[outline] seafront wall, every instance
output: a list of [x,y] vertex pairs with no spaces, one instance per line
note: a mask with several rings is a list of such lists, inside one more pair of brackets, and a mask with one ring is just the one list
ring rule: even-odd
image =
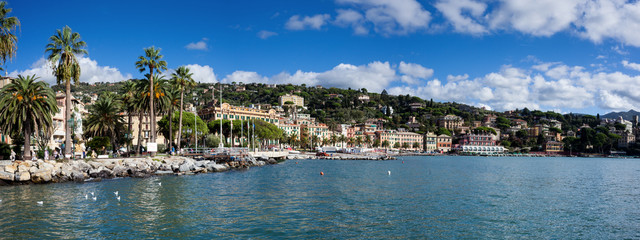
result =
[[154,175],[177,174],[190,174],[225,171],[236,168],[244,168],[252,166],[259,166],[277,163],[273,160],[267,161],[260,161],[252,160],[239,162],[217,163],[207,160],[197,161],[191,158],[171,156],[172,157],[156,157],[109,159],[76,160],[62,161],[63,162],[38,160],[36,161],[0,161],[0,185],[32,184],[53,183],[75,181],[73,182],[96,181],[112,178],[121,177],[146,177]]

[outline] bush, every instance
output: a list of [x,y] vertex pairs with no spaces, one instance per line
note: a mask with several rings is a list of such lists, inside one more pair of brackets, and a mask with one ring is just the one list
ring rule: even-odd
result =
[[87,144],[88,147],[100,154],[105,154],[106,150],[110,148],[111,147],[110,138],[108,137],[93,137]]
[[10,159],[11,151],[11,146],[8,144],[4,143],[0,143],[0,159],[2,159],[6,160]]

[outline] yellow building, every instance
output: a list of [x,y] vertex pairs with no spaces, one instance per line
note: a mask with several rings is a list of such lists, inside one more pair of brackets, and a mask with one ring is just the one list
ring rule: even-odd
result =
[[279,123],[278,126],[281,130],[282,129],[286,136],[295,136],[298,141],[300,138],[300,124],[290,123],[285,123],[281,121],[280,125]]
[[[142,140],[142,146],[146,146],[150,137],[150,123],[148,114],[144,114],[142,118],[142,132],[141,136]],[[141,123],[139,115],[134,114],[131,121],[132,125],[132,145],[138,145],[138,138],[139,128]],[[161,132],[158,132],[156,138],[156,144],[165,144],[167,147],[168,142]],[[158,115],[155,119],[159,121],[163,116]],[[160,129],[156,121],[156,129],[158,130]],[[125,123],[127,123],[128,119],[125,115]],[[174,138],[178,138],[175,135]]]
[[200,118],[208,122],[209,121],[222,119],[225,120],[250,120],[254,119],[261,120],[277,125],[280,121],[277,113],[275,109],[263,110],[254,108],[250,108],[237,106],[233,106],[227,103],[223,103],[221,107],[213,106],[209,106],[198,111],[198,114]]
[[437,142],[437,135],[431,132],[428,132],[425,136],[425,150],[428,151],[435,151],[438,149]]
[[286,105],[285,104],[287,101],[293,102],[294,105],[302,107],[304,106],[304,98],[296,95],[285,94],[287,95],[280,96],[279,98],[279,102],[280,106]]
[[438,122],[438,126],[441,127],[451,130],[454,130],[462,126],[464,122],[462,118],[458,116],[452,115],[447,115],[437,120],[439,121]]
[[[59,109],[59,110],[52,118],[52,125],[53,131],[48,145],[51,149],[60,148],[65,141],[65,122],[66,100],[66,95],[63,93],[57,93],[56,96],[56,103]],[[82,119],[89,113],[86,109],[84,104],[73,96],[71,96],[72,108],[71,115],[74,125],[72,129],[72,133],[81,140],[83,139],[83,126]]]
[[[376,131],[376,137],[382,144],[385,140],[389,142],[389,147],[393,147],[397,142],[401,146],[406,143],[409,147],[409,149],[417,150],[421,150],[423,145],[423,137],[421,134],[410,132],[386,131]],[[419,147],[414,149],[414,143],[418,143]]]
[[330,138],[330,133],[329,129],[327,125],[322,123],[315,123],[313,124],[306,125],[306,126],[310,134],[310,136],[316,136],[320,139],[326,139]]

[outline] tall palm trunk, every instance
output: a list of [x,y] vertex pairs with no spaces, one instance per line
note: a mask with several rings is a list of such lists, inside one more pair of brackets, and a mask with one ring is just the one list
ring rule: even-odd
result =
[[180,150],[181,148],[181,138],[182,128],[183,110],[183,101],[184,89],[182,89],[181,92],[180,100],[179,121],[179,127],[178,136],[177,149]]
[[[132,131],[132,114],[129,110],[128,115],[128,136],[127,140],[132,139],[132,135],[131,137]],[[130,151],[130,148],[129,150],[131,143],[128,141],[127,142],[127,151]]]
[[[154,85],[153,80],[153,68],[150,67],[150,77],[149,75],[150,81],[150,115],[149,113],[150,119],[149,117],[150,125],[150,137],[149,135],[150,140],[147,142],[156,143],[156,136],[155,138],[156,130],[156,120],[155,115],[154,102],[155,94],[153,89]],[[155,152],[151,152],[149,156],[155,156]]]
[[172,120],[173,106],[173,102],[171,102],[171,105],[169,115],[169,146],[168,150],[170,151],[172,150],[173,142],[173,137]]
[[31,147],[30,143],[31,135],[31,127],[28,123],[24,128],[24,145],[23,160],[30,160],[32,159],[31,152]]
[[65,82],[66,88],[65,109],[65,150],[64,148],[65,159],[69,159],[70,158],[66,156],[73,154],[71,152],[71,125],[70,127],[71,111],[72,106],[71,103],[71,91],[70,93],[71,85],[70,87],[71,81],[72,80],[68,79]]
[[137,151],[136,151],[139,156],[141,153],[141,147],[142,141],[141,137],[143,121],[143,111],[140,111],[139,116],[139,125],[138,138]]

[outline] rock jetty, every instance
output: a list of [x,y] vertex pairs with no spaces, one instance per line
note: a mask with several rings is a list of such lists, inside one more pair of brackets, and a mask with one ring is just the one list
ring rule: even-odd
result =
[[40,184],[45,183],[98,181],[105,179],[120,177],[148,177],[154,175],[177,174],[192,174],[212,172],[220,172],[238,168],[247,168],[251,166],[259,166],[278,163],[275,161],[258,161],[253,159],[246,161],[234,161],[222,163],[206,160],[196,160],[186,157],[156,157],[109,159],[74,160],[64,161],[45,161],[41,160],[33,161],[0,161],[0,185],[32,184],[30,183]]

